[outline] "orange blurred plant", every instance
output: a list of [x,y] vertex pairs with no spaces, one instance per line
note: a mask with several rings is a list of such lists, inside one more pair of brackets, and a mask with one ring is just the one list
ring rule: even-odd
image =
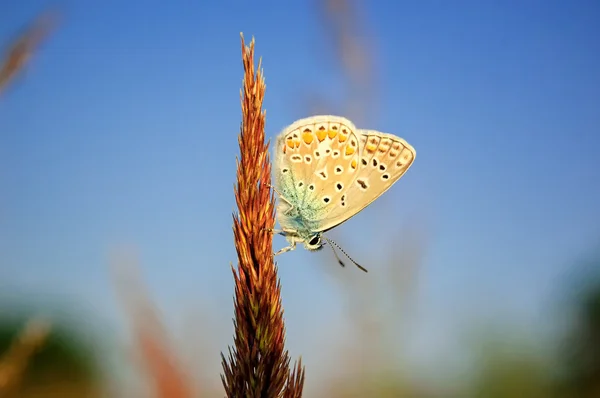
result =
[[57,23],[57,14],[53,12],[44,12],[13,42],[0,62],[0,95],[7,87],[25,67],[29,61],[34,51],[36,51],[42,41],[46,38]]

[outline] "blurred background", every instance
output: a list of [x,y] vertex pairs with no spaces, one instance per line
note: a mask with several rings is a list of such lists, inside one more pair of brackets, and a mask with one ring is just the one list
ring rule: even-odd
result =
[[[0,392],[10,396],[85,396],[144,397],[151,393],[139,355],[140,327],[160,331],[160,339],[198,396],[222,396],[220,354],[233,342],[233,287],[230,263],[237,261],[232,238],[233,190],[241,115],[239,97],[242,75],[239,32],[255,40],[266,78],[267,136],[272,139],[294,120],[316,114],[344,115],[358,126],[400,135],[415,147],[418,155],[410,171],[385,195],[329,235],[370,272],[339,266],[330,250],[313,253],[300,250],[278,257],[289,353],[306,365],[305,397],[600,397],[600,110],[600,4],[593,1],[466,1],[376,2],[341,0],[169,3],[106,0],[61,2],[56,23],[0,94]],[[0,6],[0,42],[7,61],[11,47],[54,2],[25,0]],[[27,325],[41,315],[51,327],[35,326],[32,338]],[[9,373],[20,356],[28,365]],[[275,237],[275,250],[286,245],[284,238]]]

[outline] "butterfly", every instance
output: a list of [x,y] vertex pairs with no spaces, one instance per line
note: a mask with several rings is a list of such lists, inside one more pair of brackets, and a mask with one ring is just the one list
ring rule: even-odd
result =
[[284,236],[290,245],[278,251],[275,255],[296,249],[296,243],[303,243],[305,248],[311,251],[320,250],[326,242],[331,246],[339,263],[344,265],[335,252],[334,245],[362,270],[367,271],[352,259],[334,242],[323,234],[354,216],[379,197],[404,175],[413,163],[416,155],[415,149],[400,137],[376,131],[357,129],[351,121],[343,117],[327,115],[300,119],[281,131],[276,140],[273,171],[274,189],[279,198],[276,214],[281,230],[274,232]]

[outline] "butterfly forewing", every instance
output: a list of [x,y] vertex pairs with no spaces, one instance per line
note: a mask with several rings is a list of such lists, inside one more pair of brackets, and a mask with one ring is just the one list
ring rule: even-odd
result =
[[405,174],[414,161],[416,154],[415,149],[404,140],[396,136],[371,130],[359,130],[360,149],[359,170],[352,182],[344,191],[345,201],[345,206],[336,206],[329,211],[322,223],[322,230],[330,229],[347,220],[359,212],[380,196]]
[[300,210],[304,217],[319,224],[334,208],[347,206],[344,196],[346,189],[351,185],[359,170],[360,150],[359,135],[354,125],[345,118],[333,116],[317,116],[300,120],[288,127],[278,136],[275,159],[275,186],[287,202]]

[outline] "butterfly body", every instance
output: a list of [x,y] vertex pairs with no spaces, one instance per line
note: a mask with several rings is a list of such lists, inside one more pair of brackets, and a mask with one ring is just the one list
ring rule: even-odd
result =
[[293,250],[297,243],[303,243],[307,250],[319,250],[324,245],[321,241],[324,232],[344,222],[362,210],[387,190],[405,173],[412,164],[416,154],[414,148],[399,137],[371,130],[359,130],[346,118],[335,116],[315,116],[299,120],[284,129],[277,138],[275,147],[274,184],[280,199],[277,209],[277,218],[282,230],[278,232],[285,237],[291,245],[279,252]]
[[283,226],[282,234],[294,248],[296,243],[304,243],[306,249],[311,250],[318,250],[322,248],[321,240],[322,232],[315,232],[319,225],[318,223],[311,221],[309,217],[317,215],[318,210],[302,207],[288,207],[284,210],[284,214],[279,215],[279,223]]

